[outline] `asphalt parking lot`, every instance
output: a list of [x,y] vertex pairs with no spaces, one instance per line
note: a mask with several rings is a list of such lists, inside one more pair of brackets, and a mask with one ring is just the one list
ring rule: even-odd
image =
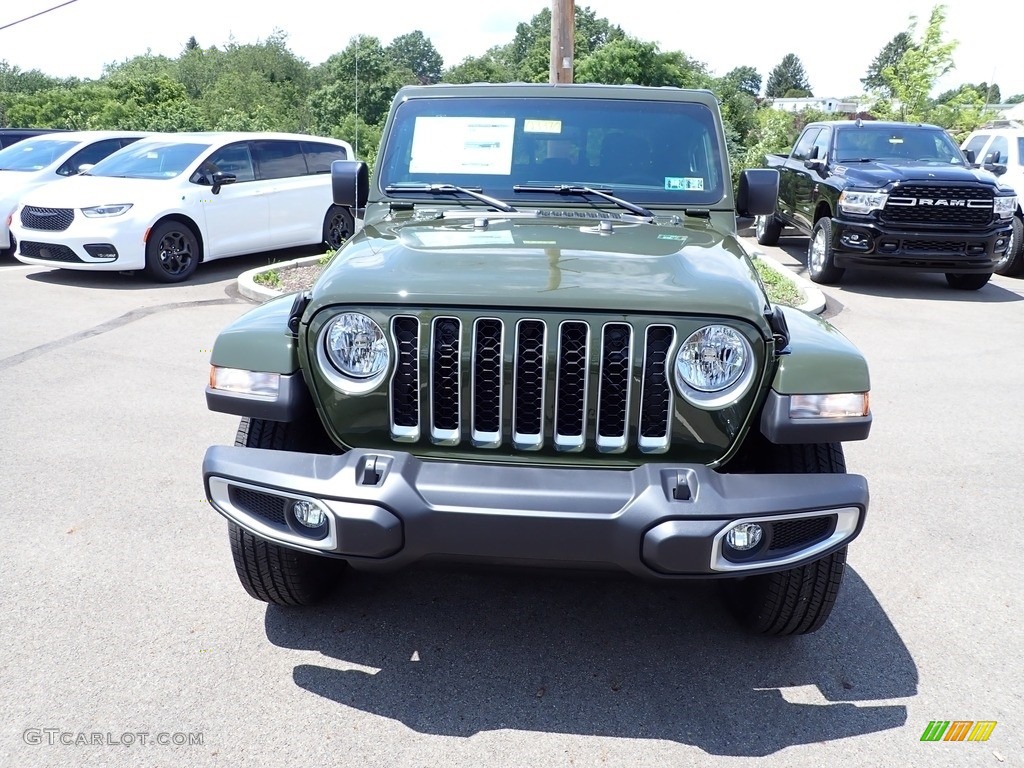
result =
[[[6,703],[0,716],[0,766],[249,766],[337,764],[359,766],[641,766],[746,765],[755,756],[765,765],[998,766],[1024,762],[1024,673],[1020,664],[1024,571],[1020,554],[1024,359],[1024,279],[997,277],[979,292],[951,292],[941,276],[851,272],[841,286],[826,288],[826,315],[866,353],[872,371],[874,428],[869,441],[847,445],[848,468],[869,478],[873,501],[864,533],[853,543],[840,603],[823,631],[800,639],[768,640],[742,635],[719,604],[713,584],[661,586],[603,577],[443,570],[351,578],[328,605],[311,611],[270,608],[246,596],[234,575],[224,521],[205,504],[199,466],[207,445],[232,442],[238,419],[206,411],[203,393],[212,343],[221,328],[252,305],[234,291],[236,274],[267,261],[260,256],[211,263],[185,285],[157,286],[140,277],[53,271],[0,261],[0,399],[0,493],[3,503],[0,682]],[[997,721],[987,742],[922,743],[922,731],[934,720]],[[780,248],[759,248],[797,270],[805,241],[784,239]]]

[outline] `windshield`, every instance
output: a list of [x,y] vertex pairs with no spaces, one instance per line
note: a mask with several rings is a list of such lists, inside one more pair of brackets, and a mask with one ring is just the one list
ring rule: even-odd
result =
[[919,126],[873,126],[865,124],[859,127],[854,126],[838,128],[836,139],[836,163],[878,160],[900,163],[923,162],[964,165],[964,158],[959,148],[944,130]]
[[110,156],[101,161],[88,171],[88,175],[96,176],[150,179],[167,179],[180,175],[202,152],[210,147],[210,143],[190,143],[172,140],[164,141],[146,141],[137,143]]
[[79,142],[72,140],[53,140],[33,139],[29,138],[12,145],[0,151],[0,170],[19,171],[25,172],[41,170],[55,163],[65,153],[76,146]]
[[580,185],[603,188],[643,204],[708,205],[718,202],[724,194],[723,157],[717,136],[715,116],[704,104],[620,99],[559,98],[461,98],[411,99],[398,106],[377,180],[381,187],[406,184],[453,184],[478,189],[499,199],[509,199],[518,185],[517,204],[524,199],[551,202],[551,195],[521,188],[525,186]]

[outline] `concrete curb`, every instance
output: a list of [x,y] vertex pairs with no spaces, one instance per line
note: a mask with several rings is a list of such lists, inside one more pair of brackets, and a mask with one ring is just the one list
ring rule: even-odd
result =
[[778,261],[759,250],[747,248],[748,254],[753,258],[758,259],[769,269],[792,281],[804,296],[806,301],[797,308],[809,313],[818,314],[823,312],[826,306],[826,297],[814,283],[800,274],[794,272]]
[[240,274],[237,280],[238,292],[245,297],[261,303],[285,294],[281,291],[255,282],[255,276],[272,271],[280,271],[317,263],[324,255],[320,254],[276,263],[252,269]]

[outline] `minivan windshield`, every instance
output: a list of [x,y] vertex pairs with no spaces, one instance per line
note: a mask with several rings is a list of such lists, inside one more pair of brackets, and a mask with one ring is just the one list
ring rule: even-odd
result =
[[440,99],[409,99],[397,107],[377,183],[392,196],[415,198],[431,185],[453,185],[475,189],[502,200],[551,202],[551,186],[568,185],[594,187],[644,205],[657,204],[707,206],[722,200],[728,181],[716,120],[710,109],[703,103],[633,99],[579,98],[456,97]]
[[185,142],[170,139],[157,141],[148,140],[134,144],[106,158],[87,171],[85,175],[111,177],[150,179],[166,179],[176,177],[186,170],[199,155],[210,147],[211,143],[193,142]]
[[53,164],[65,153],[75,147],[79,142],[72,140],[51,140],[27,138],[0,151],[0,170],[28,172],[41,170]]

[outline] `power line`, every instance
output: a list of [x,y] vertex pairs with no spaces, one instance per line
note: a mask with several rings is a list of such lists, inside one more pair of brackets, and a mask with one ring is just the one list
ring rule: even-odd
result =
[[13,22],[0,26],[0,31],[17,25],[76,2],[78,0],[66,0],[66,2],[59,4]]

